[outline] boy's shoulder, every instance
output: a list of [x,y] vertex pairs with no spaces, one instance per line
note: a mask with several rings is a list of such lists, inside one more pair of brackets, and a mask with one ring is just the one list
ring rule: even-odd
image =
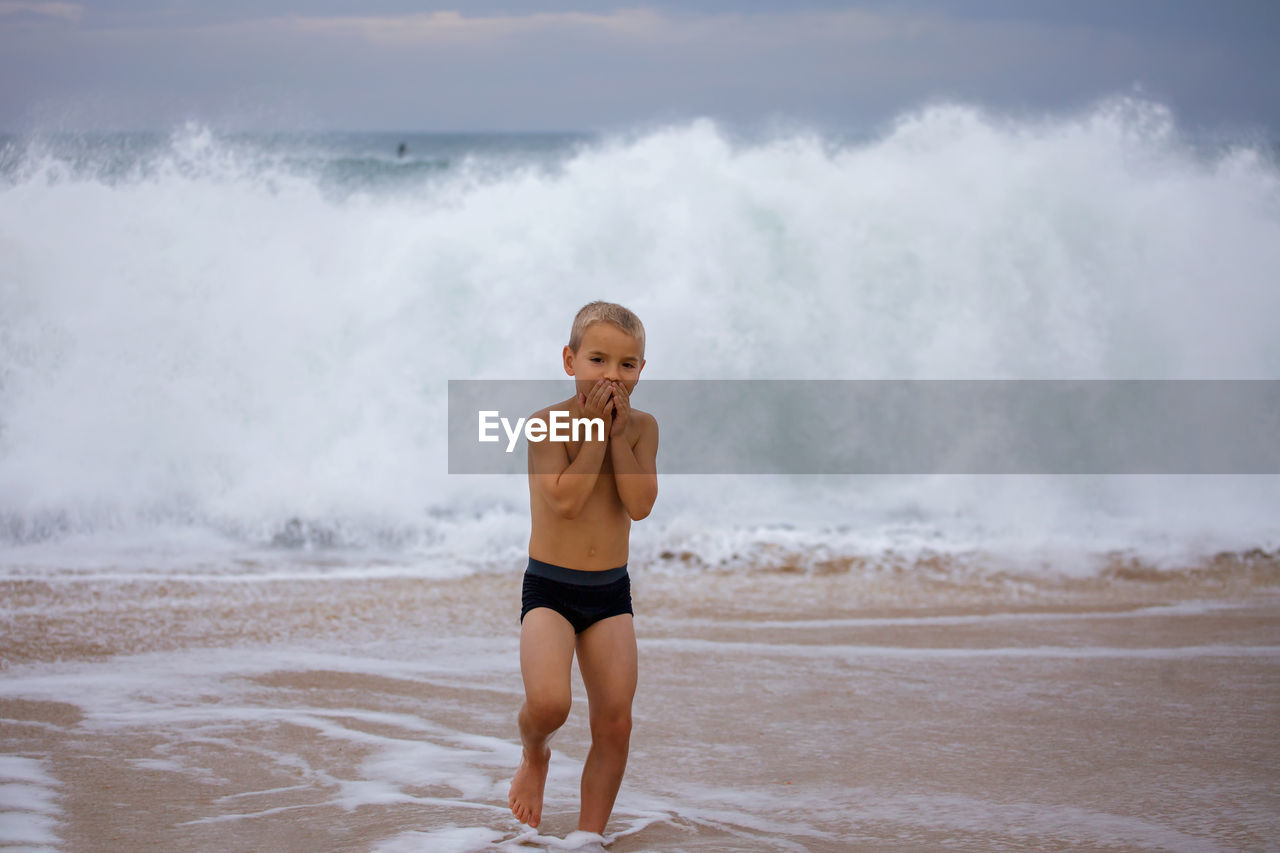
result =
[[626,431],[630,441],[635,448],[640,446],[651,448],[656,452],[659,433],[657,418],[652,414],[643,410],[631,409],[631,422]]
[[574,401],[573,397],[556,403],[551,403],[528,416],[529,421],[534,419],[548,421],[552,412],[562,412],[571,411]]
[[631,416],[637,419],[637,424],[644,428],[657,428],[657,419],[653,414],[639,409],[631,408]]

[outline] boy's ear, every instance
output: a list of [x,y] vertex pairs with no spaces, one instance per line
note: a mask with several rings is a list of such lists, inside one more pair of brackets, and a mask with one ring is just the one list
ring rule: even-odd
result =
[[566,375],[575,376],[574,361],[574,353],[568,345],[565,345],[562,352],[563,365]]
[[637,377],[638,379],[643,370],[646,363],[646,360],[642,358],[639,366],[637,370]]

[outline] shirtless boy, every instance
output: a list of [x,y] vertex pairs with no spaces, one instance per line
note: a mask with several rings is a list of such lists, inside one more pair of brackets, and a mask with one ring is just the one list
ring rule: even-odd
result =
[[571,418],[601,418],[605,424],[603,441],[594,428],[580,442],[528,442],[531,533],[523,591],[520,656],[526,699],[517,717],[524,755],[510,787],[509,804],[516,818],[532,827],[539,826],[550,756],[548,739],[567,719],[571,702],[571,664],[575,651],[588,699],[591,745],[582,774],[579,830],[602,834],[605,829],[626,767],[631,727],[631,706],[637,682],[637,657],[627,565],[631,521],[647,517],[657,496],[656,457],[659,431],[654,416],[632,408],[629,398],[644,365],[644,329],[638,318],[623,306],[595,301],[579,310],[562,356],[565,372],[575,378],[576,394],[532,416],[547,421],[551,411],[568,411]]

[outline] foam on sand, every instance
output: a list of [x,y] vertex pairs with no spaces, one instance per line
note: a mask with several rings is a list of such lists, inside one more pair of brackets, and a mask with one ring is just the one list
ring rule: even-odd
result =
[[40,759],[19,755],[0,755],[0,844],[7,846],[20,846],[33,850],[57,850],[60,846],[58,827],[61,814],[59,784],[48,771],[46,763]]

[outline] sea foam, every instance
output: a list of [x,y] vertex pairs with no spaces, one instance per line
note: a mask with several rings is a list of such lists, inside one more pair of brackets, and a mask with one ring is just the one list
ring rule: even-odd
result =
[[[445,472],[445,381],[451,378],[555,378],[571,314],[590,298],[615,298],[636,310],[648,326],[647,378],[915,378],[1278,379],[1280,295],[1273,282],[1280,260],[1279,172],[1260,146],[1195,146],[1160,104],[1119,98],[1073,115],[1010,119],[968,105],[940,104],[905,114],[874,137],[852,140],[806,131],[744,140],[706,120],[619,136],[460,156],[395,177],[394,164],[378,160],[379,180],[364,179],[344,141],[311,143],[304,158],[276,139],[233,137],[190,126],[137,151],[112,138],[62,154],[50,140],[10,141],[0,178],[0,538],[10,546],[86,542],[94,553],[118,539],[150,547],[203,530],[238,547],[407,553],[472,570],[518,559],[528,527],[523,484],[510,477],[449,477]],[[1274,548],[1280,477],[700,478],[669,478],[653,516],[636,530],[641,554],[691,552],[702,565],[785,549],[855,555],[901,549],[1133,549],[1155,561],[1231,549]],[[355,170],[336,187],[334,169]]]

